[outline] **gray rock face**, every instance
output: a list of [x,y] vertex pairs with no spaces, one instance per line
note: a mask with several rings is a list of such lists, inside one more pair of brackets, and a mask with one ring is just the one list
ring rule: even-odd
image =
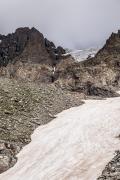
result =
[[21,150],[21,147],[16,145],[15,143],[9,143],[3,141],[1,142],[0,143],[0,173],[1,173],[7,170],[11,167],[15,165],[14,164],[17,162],[17,158],[15,157],[17,153]]
[[[61,47],[56,48],[53,42],[51,42],[44,38],[43,34],[42,34],[37,30],[34,28],[30,29],[26,27],[24,28],[19,28],[14,32],[16,33],[9,34],[6,36],[4,36],[0,35],[0,41],[1,39],[0,48],[0,66],[8,66],[6,65],[10,62],[20,61],[22,59],[23,62],[29,62],[29,61],[33,63],[42,63],[46,64],[47,63],[51,65],[54,64],[54,60],[59,59],[60,57],[64,52],[65,54],[65,50]],[[59,58],[58,57],[59,54]]]

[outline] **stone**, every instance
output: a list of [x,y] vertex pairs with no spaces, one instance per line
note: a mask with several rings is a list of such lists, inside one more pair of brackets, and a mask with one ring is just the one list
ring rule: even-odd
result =
[[83,93],[88,96],[92,96],[107,97],[112,97],[119,96],[115,91],[119,90],[120,86],[120,65],[119,67],[120,61],[120,38],[118,33],[113,33],[110,37],[106,42],[106,43],[101,50],[97,53],[95,57],[90,58],[84,61],[80,62],[69,63],[70,58],[69,57],[64,67],[63,66],[61,62],[56,72],[57,76],[57,81],[65,87],[70,90],[75,91],[82,93]]
[[10,159],[8,156],[4,156],[0,155],[0,173],[1,173],[9,169],[9,165]]
[[[14,32],[16,33],[9,34],[6,36],[4,36],[0,35],[1,42],[0,45],[0,65],[2,66],[6,66],[9,62],[20,61],[20,56],[22,56],[22,61],[26,62],[30,61],[33,63],[37,62],[38,63],[47,63],[52,64],[52,60],[57,57],[55,55],[56,51],[58,51],[59,55],[64,54],[62,53],[66,51],[61,47],[56,48],[53,42],[51,42],[45,38],[44,38],[43,34],[38,31],[37,29],[33,28],[30,29],[27,27],[24,28],[19,28]],[[53,59],[53,53],[54,55],[55,56]]]
[[5,150],[5,148],[6,148],[4,143],[0,143],[0,151]]

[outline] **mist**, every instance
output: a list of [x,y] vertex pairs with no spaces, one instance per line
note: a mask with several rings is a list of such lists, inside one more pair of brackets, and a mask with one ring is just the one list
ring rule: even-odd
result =
[[45,37],[52,41],[57,45],[61,45],[68,48],[87,48],[92,47],[101,46],[110,35],[112,32],[116,32],[120,27],[120,0],[0,0],[0,34],[7,34],[15,31],[16,28],[29,26],[30,27],[34,27],[44,34]]

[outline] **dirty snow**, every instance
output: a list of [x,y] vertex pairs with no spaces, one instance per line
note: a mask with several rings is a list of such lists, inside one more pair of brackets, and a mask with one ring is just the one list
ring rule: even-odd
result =
[[107,163],[113,158],[115,150],[120,149],[120,142],[118,138],[116,138],[120,133],[120,97],[116,98],[112,98],[105,100],[87,100],[84,105],[67,110],[56,116],[58,117],[48,124],[37,128],[32,136],[32,142],[24,148],[18,155],[18,161],[16,165],[12,168],[6,172],[0,175],[0,180],[95,180],[101,173]]

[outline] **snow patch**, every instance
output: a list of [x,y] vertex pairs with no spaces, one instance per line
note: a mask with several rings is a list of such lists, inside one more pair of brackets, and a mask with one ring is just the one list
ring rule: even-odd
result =
[[0,180],[65,180],[95,180],[99,176],[106,165],[109,161],[113,158],[115,150],[120,149],[120,142],[118,138],[116,138],[120,132],[120,127],[119,123],[120,117],[120,97],[116,98],[112,98],[105,100],[87,100],[84,105],[67,110],[57,115],[57,118],[52,121],[48,124],[37,128],[32,136],[32,142],[24,148],[18,155],[18,161],[16,165],[12,168],[6,172],[0,175]]
[[98,48],[88,48],[90,49],[78,50],[71,50],[67,53],[68,54],[66,55],[71,54],[75,60],[79,62],[82,61],[86,60],[88,57],[94,57],[98,51],[100,49]]

